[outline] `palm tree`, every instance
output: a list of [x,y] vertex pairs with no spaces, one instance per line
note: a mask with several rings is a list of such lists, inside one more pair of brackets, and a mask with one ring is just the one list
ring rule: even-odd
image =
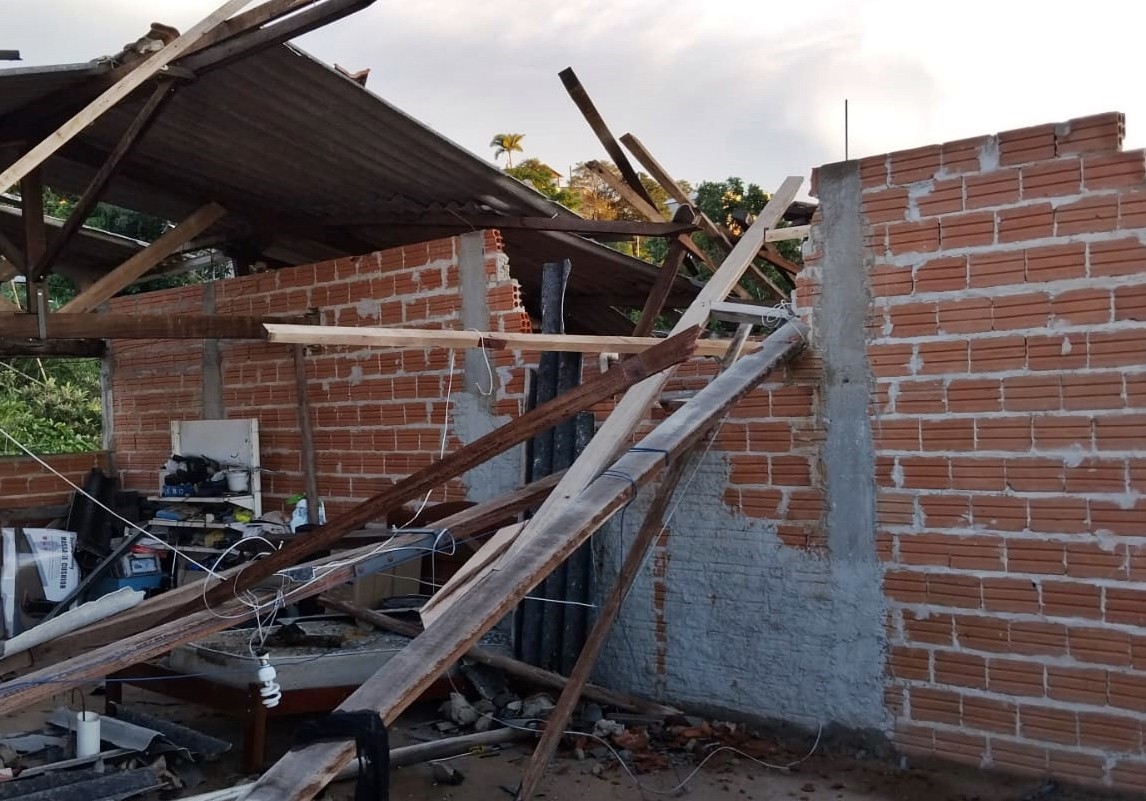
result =
[[512,168],[512,152],[523,152],[522,141],[525,134],[511,133],[496,134],[491,141],[490,146],[496,148],[495,155],[495,160],[505,153],[507,160],[507,168]]

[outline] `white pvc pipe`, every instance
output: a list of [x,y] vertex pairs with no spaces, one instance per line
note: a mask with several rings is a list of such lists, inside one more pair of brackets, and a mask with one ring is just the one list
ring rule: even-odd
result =
[[75,721],[76,739],[76,758],[90,757],[99,753],[101,740],[100,731],[100,714],[90,711],[77,712]]

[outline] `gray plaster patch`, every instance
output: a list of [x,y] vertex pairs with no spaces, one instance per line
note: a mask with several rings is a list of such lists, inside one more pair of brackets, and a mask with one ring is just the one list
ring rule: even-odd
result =
[[[479,502],[493,499],[520,486],[523,474],[524,456],[524,445],[519,445],[467,472],[465,479],[468,489],[468,500]],[[488,406],[483,399],[468,392],[454,393],[451,404],[452,430],[465,446],[507,422],[507,418],[499,418],[489,413]]]
[[[860,728],[882,725],[882,672],[869,666],[882,665],[881,640],[871,630],[883,621],[869,612],[883,604],[880,586],[868,567],[785,546],[777,537],[774,523],[742,516],[720,500],[729,479],[729,465],[722,454],[712,453],[704,459],[691,484],[678,490],[677,499],[684,498],[669,525],[663,618],[667,625],[665,641],[658,644],[651,558],[641,573],[599,662],[598,679],[607,686],[659,697],[688,706],[732,708],[752,717],[779,718],[810,726],[832,722]],[[618,515],[595,540],[601,588],[611,587],[621,560]],[[647,489],[624,513],[624,544],[632,541],[651,494]],[[664,650],[663,676],[657,675],[657,648]]]

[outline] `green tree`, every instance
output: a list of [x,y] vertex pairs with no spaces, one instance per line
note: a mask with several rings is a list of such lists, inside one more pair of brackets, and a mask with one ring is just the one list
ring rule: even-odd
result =
[[518,165],[507,167],[503,171],[520,181],[529,185],[545,196],[575,211],[580,209],[581,195],[570,188],[561,187],[558,182],[561,174],[548,165],[535,158],[530,158],[523,161]]
[[[93,450],[100,447],[102,427],[100,365],[97,359],[37,358],[9,358],[0,360],[0,427],[32,451],[38,453],[60,453]],[[84,223],[89,226],[146,242],[154,241],[168,226],[167,221],[101,202]],[[43,201],[46,215],[66,219],[74,210],[79,197],[45,188]],[[51,273],[46,280],[49,308],[58,308],[76,295],[76,288],[66,276]],[[25,303],[24,286],[10,280],[0,287],[0,294],[20,306]],[[173,276],[154,280],[168,286],[196,281],[197,276]],[[0,454],[12,455],[23,453],[6,438],[0,438]]]
[[[572,171],[570,190],[579,196],[578,210],[586,219],[605,220],[629,220],[638,221],[647,219],[624,199],[603,179],[582,162],[576,165]],[[654,237],[638,237],[626,242],[607,243],[614,249],[650,261],[658,261],[663,257],[665,248],[663,239]],[[638,176],[657,209],[666,219],[671,217],[668,194],[649,176],[641,171]],[[598,163],[620,180],[622,175],[614,163],[605,161]]]
[[[718,225],[722,226],[735,236],[741,235],[746,227],[744,222],[756,218],[772,196],[755,183],[746,184],[740,177],[731,177],[722,181],[704,181],[697,186],[694,197],[698,210],[704,213]],[[694,233],[694,239],[718,264],[724,259],[725,251],[710,236]],[[780,287],[791,288],[792,283],[788,276],[762,260],[758,259],[755,264]],[[788,259],[798,264],[802,263],[800,244],[794,240],[786,240],[777,244],[778,250]],[[746,278],[748,288],[759,298],[772,297],[774,293],[766,287],[759,286],[750,278]]]
[[525,134],[515,133],[501,133],[494,136],[489,145],[495,149],[495,161],[504,154],[507,159],[507,168],[513,168],[512,157],[513,152],[523,152],[522,141]]

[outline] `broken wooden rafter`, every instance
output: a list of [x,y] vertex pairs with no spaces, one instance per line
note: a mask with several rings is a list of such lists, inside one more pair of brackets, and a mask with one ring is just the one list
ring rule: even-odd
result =
[[161,70],[186,52],[214,27],[251,2],[251,0],[229,0],[194,26],[145,60],[95,99],[0,174],[0,192],[5,191],[41,165],[65,144]]
[[[570,680],[558,673],[540,668],[507,656],[497,651],[475,645],[463,655],[469,660],[495,669],[538,686],[561,690],[569,684]],[[328,593],[318,597],[317,602],[381,629],[413,639],[421,633],[420,627],[374,610],[368,609],[332,594]],[[580,694],[593,701],[640,714],[661,715],[672,715],[681,713],[677,709],[595,685],[586,683]]]
[[[583,335],[563,334],[535,334],[425,329],[343,326],[297,326],[282,324],[267,324],[268,341],[283,343],[332,346],[339,345],[409,348],[434,347],[456,349],[479,348],[528,352],[567,352],[595,354],[605,352],[632,354],[643,353],[665,340],[652,337]],[[695,353],[702,356],[720,356],[727,350],[727,340],[702,339],[697,341]]]
[[[627,133],[620,139],[663,189],[678,202],[691,202],[686,193],[644,145],[632,133]],[[788,268],[796,266],[787,261],[782,265],[772,261],[778,252],[771,242],[807,237],[809,225],[787,228],[771,228],[766,232],[760,255],[775,266],[788,271],[793,275],[799,271]],[[703,232],[709,236],[727,251],[731,251],[737,239],[725,228],[701,212],[698,222]],[[787,299],[790,293],[780,287],[754,265],[750,265],[748,270],[756,280],[766,285],[781,299]]]
[[[266,340],[266,323],[278,323],[307,328],[308,317],[249,316],[218,314],[136,314],[120,313],[98,314],[66,314],[59,312],[46,315],[46,340],[123,339],[245,339]],[[27,340],[39,338],[37,315],[24,313],[0,313],[0,341]]]
[[[574,497],[563,494],[558,511],[548,517],[548,522],[502,569],[485,572],[465,595],[465,602],[454,604],[433,624],[398,653],[337,708],[341,711],[366,710],[378,713],[388,726],[444,671],[596,530],[633,498],[636,492],[686,453],[721,420],[727,411],[783,361],[802,349],[806,329],[800,322],[791,322],[770,337],[761,351],[745,358],[703,388],[696,397],[651,432],[638,447],[625,453],[606,474],[596,474]],[[306,801],[314,796],[356,755],[353,742],[315,744],[289,752],[258,780],[247,801]]]
[[686,360],[694,351],[700,326],[691,326],[681,330],[677,335],[621,362],[612,369],[583,381],[580,385],[465,446],[359,504],[339,517],[299,538],[265,558],[251,564],[234,581],[221,584],[207,594],[208,603],[216,604],[254,585],[278,571],[297,564],[310,554],[329,547],[346,535],[368,522],[382,518],[390,510],[437,487],[593,405]]
[[651,197],[622,149],[619,145],[572,68],[570,66],[558,74],[566,90],[620,172],[623,179],[629,188],[642,200],[655,207]]
[[[665,373],[640,383],[625,395],[571,468],[555,492],[531,519],[526,531],[510,549],[510,554],[547,527],[551,515],[557,514],[564,504],[583,490],[607,465],[629,439],[663,389],[671,374]],[[803,179],[793,176],[785,180],[751,227],[683,313],[673,330],[678,331],[706,323],[712,303],[724,301],[730,289],[737,283],[756,254],[767,230],[779,219],[800,188]]]
[[153,242],[74,297],[59,310],[60,314],[91,311],[155,267],[160,262],[177,251],[224,216],[227,211],[218,204],[211,202],[200,207],[171,230],[167,231]]
[[[601,164],[595,161],[590,161],[585,163],[586,168],[603,181],[639,213],[651,222],[663,221],[664,217],[656,208],[654,204],[643,199],[621,180]],[[707,253],[686,234],[681,234],[677,239],[688,252],[697,258],[713,271],[717,268]]]
[[156,88],[118,141],[106,160],[89,183],[60,229],[48,244],[46,251],[33,267],[29,276],[30,280],[36,280],[46,275],[90,215],[99,201],[107,185],[115,175],[122,162],[145,132],[162,107],[174,92],[175,84],[170,81],[163,81]]
[[646,337],[653,333],[657,319],[661,315],[686,254],[686,249],[679,239],[670,244],[659,271],[632,333],[634,337]]

